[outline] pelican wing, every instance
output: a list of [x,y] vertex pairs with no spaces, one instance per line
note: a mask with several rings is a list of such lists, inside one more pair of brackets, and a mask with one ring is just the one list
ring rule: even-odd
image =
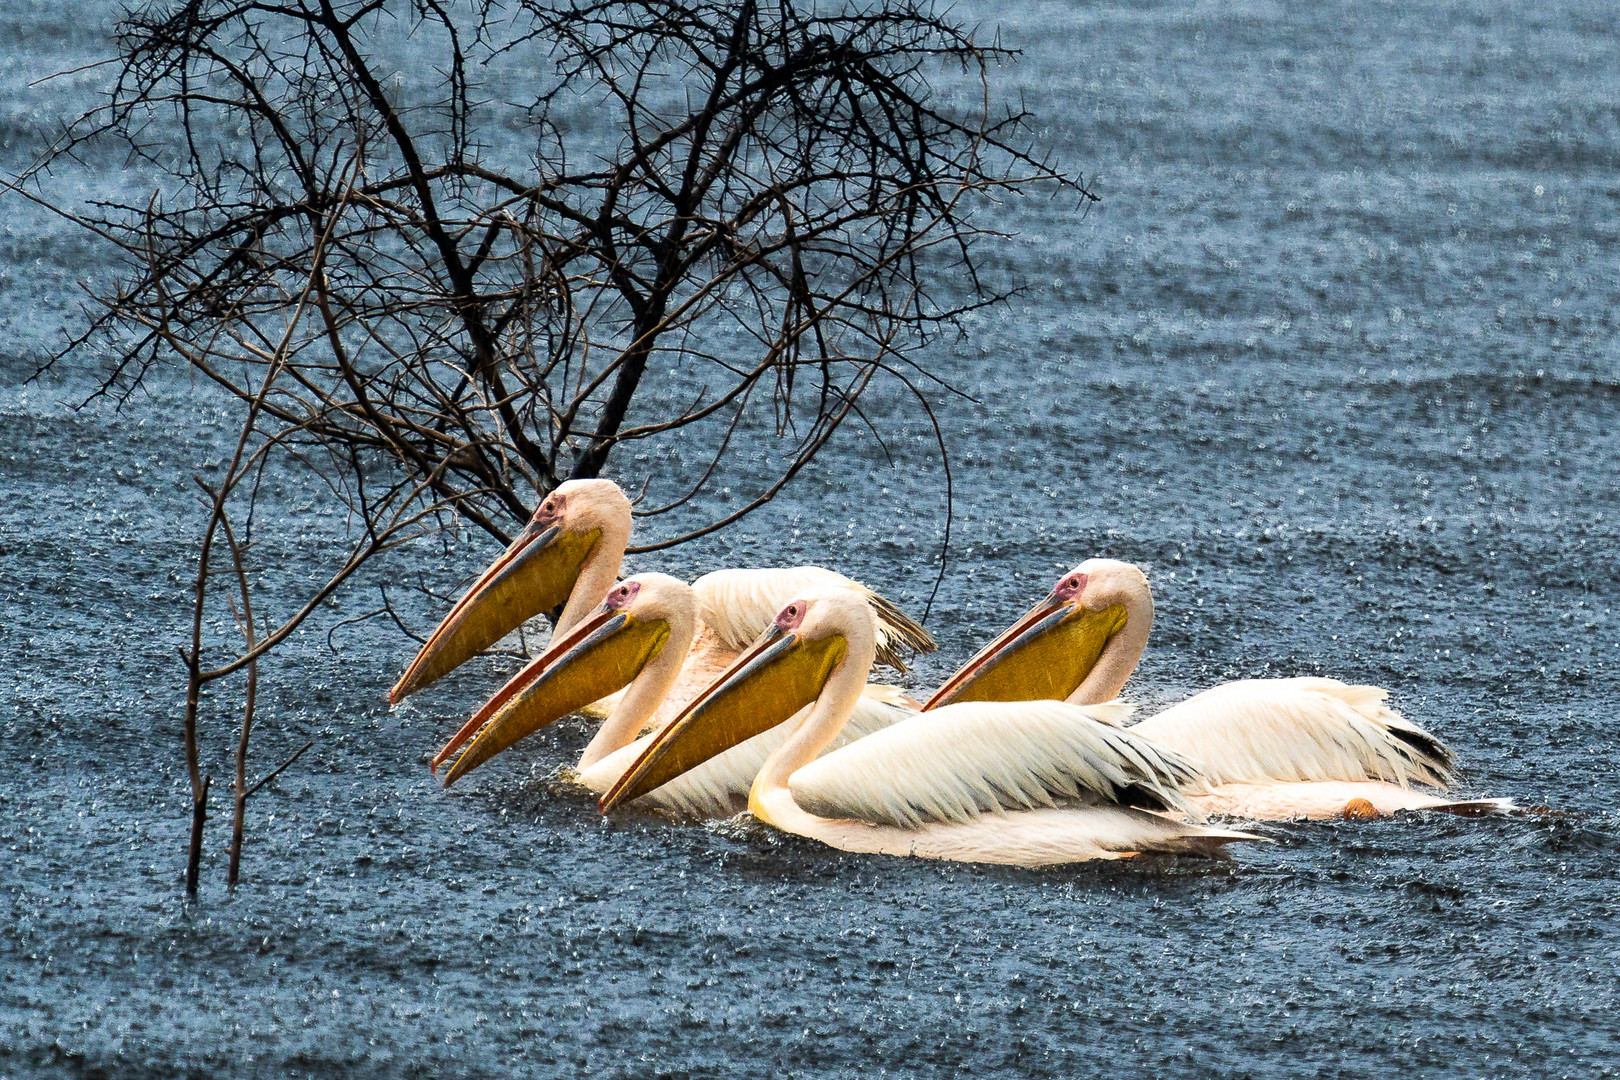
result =
[[1352,686],[1329,678],[1305,678],[1237,681],[1213,688],[1131,727],[1128,731],[1197,761],[1210,784],[1379,780],[1407,786],[1414,781],[1445,788],[1453,777],[1453,754],[1442,742],[1385,705],[1386,691],[1374,686]]
[[831,570],[812,565],[788,568],[747,568],[716,571],[699,578],[692,586],[698,597],[700,619],[713,630],[722,645],[737,652],[745,648],[771,624],[780,610],[803,592],[816,588],[849,588],[859,593],[871,605],[877,624],[877,662],[906,672],[905,660],[910,654],[933,652],[938,646],[927,631],[890,601],[861,584]]
[[[788,720],[729,749],[645,795],[638,803],[656,806],[691,819],[724,818],[745,807],[751,785],[765,761],[802,719],[802,710]],[[916,708],[897,687],[869,684],[845,727],[828,749],[835,749],[917,714]],[[581,782],[596,790],[605,790],[638,758],[650,735],[608,756],[580,776]]]
[[851,818],[913,830],[929,822],[967,822],[983,814],[1080,804],[1116,804],[1156,810],[1191,811],[1182,794],[1203,790],[1198,772],[1176,753],[1156,746],[1114,725],[1126,709],[1120,704],[1085,707],[1050,701],[956,703],[903,721],[832,752],[794,772],[788,783],[795,802],[806,811],[826,818]]

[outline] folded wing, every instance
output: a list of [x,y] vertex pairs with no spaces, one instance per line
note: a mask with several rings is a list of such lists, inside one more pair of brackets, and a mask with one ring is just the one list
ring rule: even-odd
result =
[[728,650],[745,649],[774,619],[781,609],[802,593],[815,588],[838,587],[854,589],[870,603],[877,622],[878,648],[876,662],[906,672],[906,660],[911,654],[933,652],[938,645],[926,631],[891,602],[860,583],[820,566],[804,566],[788,568],[744,568],[716,571],[699,578],[692,586],[698,597],[700,617]]
[[1442,742],[1385,705],[1386,691],[1374,686],[1352,686],[1326,677],[1236,681],[1206,691],[1127,729],[1196,762],[1211,784],[1311,781],[1382,781],[1409,786],[1413,781],[1445,788],[1453,778],[1453,754]]
[[967,822],[979,816],[1047,807],[1108,804],[1192,813],[1182,794],[1203,790],[1198,772],[1174,751],[1158,747],[1114,725],[1125,710],[1119,705],[1080,707],[1052,701],[955,704],[912,717],[826,755],[796,771],[788,783],[795,802],[806,811],[827,818],[851,818],[913,830],[929,822]]
[[[726,818],[746,807],[749,789],[764,762],[803,718],[797,713],[788,720],[721,753],[645,795],[641,801],[692,819]],[[828,749],[838,748],[917,714],[915,705],[896,687],[868,684],[848,723]],[[638,758],[646,743],[644,738],[604,759],[582,781],[594,789],[604,790]]]

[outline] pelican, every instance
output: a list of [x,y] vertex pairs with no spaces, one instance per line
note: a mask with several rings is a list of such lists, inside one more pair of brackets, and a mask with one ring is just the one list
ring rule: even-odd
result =
[[[395,704],[439,679],[535,615],[562,607],[554,622],[553,640],[560,640],[605,598],[617,579],[632,526],[631,504],[617,484],[606,479],[565,481],[542,501],[529,523],[453,607],[389,693],[389,701]],[[845,587],[858,591],[879,613],[879,661],[904,672],[907,653],[932,651],[936,646],[931,636],[890,602],[853,580],[819,566],[786,568],[732,569],[707,574],[692,584],[697,600],[698,622],[680,689],[689,697],[721,670],[768,625],[782,604],[798,592],[813,586]],[[607,712],[613,702],[602,702],[597,712]]]
[[[1374,818],[1399,810],[1427,809],[1466,814],[1512,811],[1511,799],[1455,801],[1412,788],[1414,783],[1442,790],[1453,781],[1454,755],[1440,740],[1384,704],[1388,693],[1379,687],[1349,685],[1331,678],[1238,680],[1203,692],[1128,728],[1133,735],[1193,760],[1211,785],[1209,793],[1188,797],[1202,812],[1259,819],[1306,818]],[[925,712],[961,702],[1054,699],[1086,706],[1115,699],[1134,670],[1148,641],[1154,605],[1145,573],[1131,563],[1092,558],[1060,578],[1049,597],[973,657],[927,701]]]
[[[479,710],[433,760],[435,768],[466,744],[444,777],[446,787],[519,740],[587,704],[624,690],[578,760],[575,780],[598,794],[609,790],[652,737],[636,738],[649,725],[656,731],[680,709],[679,687],[691,669],[683,663],[698,633],[698,599],[694,588],[666,574],[636,574],[615,585],[603,603],[516,675]],[[750,784],[768,755],[784,740],[791,725],[776,725],[647,794],[642,803],[693,818],[726,817],[744,806]],[[892,687],[864,686],[856,703],[852,721],[836,742],[841,744],[916,714],[917,704]],[[829,588],[870,609],[863,591],[851,586]]]
[[790,735],[765,758],[749,790],[748,807],[761,821],[845,851],[1032,866],[1128,856],[1150,850],[1214,854],[1227,843],[1259,836],[1175,820],[1154,811],[1196,814],[1187,796],[1201,786],[1196,770],[1173,751],[1162,749],[1115,726],[1123,710],[1117,706],[1080,707],[1059,702],[965,703],[914,715],[831,751],[859,703],[877,648],[872,610],[847,590],[806,591],[782,609],[767,633],[655,737],[599,803],[604,813],[665,786],[717,754],[792,718]]

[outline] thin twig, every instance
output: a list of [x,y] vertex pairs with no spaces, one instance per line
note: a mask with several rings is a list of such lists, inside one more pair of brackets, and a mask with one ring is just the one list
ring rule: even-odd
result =
[[314,745],[315,740],[309,740],[281,764],[269,773],[247,788],[245,796],[250,797],[266,784],[295,762],[310,748]]

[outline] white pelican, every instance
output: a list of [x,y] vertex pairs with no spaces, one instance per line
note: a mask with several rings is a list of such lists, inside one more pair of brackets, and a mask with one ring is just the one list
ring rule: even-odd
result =
[[[554,625],[553,640],[559,640],[605,598],[617,578],[632,525],[631,503],[612,480],[567,480],[545,498],[529,523],[457,603],[426,642],[388,696],[396,704],[459,666],[535,615],[562,607]],[[927,632],[890,602],[853,580],[819,566],[721,570],[694,581],[700,619],[683,684],[690,696],[763,630],[786,601],[807,587],[844,586],[861,592],[879,613],[880,638],[879,661],[904,671],[908,651],[929,652],[937,646]]]
[[843,729],[859,702],[875,655],[875,626],[870,608],[846,590],[811,590],[782,609],[771,630],[657,736],[601,801],[603,813],[665,785],[713,756],[798,714],[791,733],[765,760],[749,791],[749,808],[761,821],[847,851],[1034,866],[1116,857],[1152,850],[1213,854],[1232,840],[1261,839],[1251,834],[1184,823],[1152,811],[1193,812],[1185,793],[1199,787],[1197,772],[1177,755],[1112,726],[1120,707],[1078,707],[1058,702],[960,704],[913,716],[820,756]]
[[[1387,691],[1373,686],[1352,686],[1331,678],[1242,680],[1217,686],[1134,725],[1129,732],[1192,759],[1212,786],[1210,792],[1189,798],[1201,811],[1260,819],[1349,817],[1368,818],[1411,808],[1466,813],[1505,812],[1515,808],[1509,799],[1456,801],[1413,789],[1413,782],[1444,790],[1453,778],[1453,753],[1437,738],[1386,706]],[[1153,621],[1153,600],[1145,574],[1131,563],[1093,558],[1061,577],[1050,596],[978,653],[942,686],[923,708],[930,711],[954,702],[1053,699],[1084,705],[1116,699],[1143,653]]]
[[[698,631],[696,590],[668,575],[635,574],[612,588],[603,604],[510,680],[468,722],[434,759],[435,768],[471,739],[444,777],[446,787],[522,738],[607,695],[625,689],[579,759],[575,781],[598,793],[605,792],[637,758],[651,736],[635,741],[648,726],[658,731],[686,702],[678,692],[691,667],[682,665]],[[791,725],[785,723],[764,731],[646,795],[643,803],[697,818],[730,816],[745,805],[749,787],[768,754],[784,740]],[[916,713],[917,705],[892,687],[866,685],[839,743],[860,737]],[[834,590],[865,606],[863,591],[835,585]]]

